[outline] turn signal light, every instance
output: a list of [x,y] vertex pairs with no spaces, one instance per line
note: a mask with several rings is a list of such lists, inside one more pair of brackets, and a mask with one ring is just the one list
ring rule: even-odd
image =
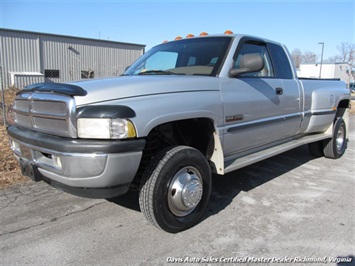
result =
[[[227,35],[234,34],[231,30],[227,30],[223,33]],[[206,32],[202,32],[198,35],[202,37],[202,36],[206,36],[209,34]],[[186,38],[190,38],[195,37],[195,35],[190,33],[190,34],[187,35]],[[180,40],[184,38],[180,36],[179,36],[178,36],[174,39],[176,40]],[[165,43],[169,41],[165,40],[162,42]]]

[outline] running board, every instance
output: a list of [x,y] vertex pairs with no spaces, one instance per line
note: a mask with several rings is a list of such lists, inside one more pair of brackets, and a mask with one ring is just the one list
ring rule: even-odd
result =
[[233,171],[255,163],[274,156],[295,148],[303,145],[322,140],[332,138],[332,135],[321,134],[311,135],[302,137],[273,147],[238,158],[226,161],[225,162],[225,167],[224,174],[228,173]]

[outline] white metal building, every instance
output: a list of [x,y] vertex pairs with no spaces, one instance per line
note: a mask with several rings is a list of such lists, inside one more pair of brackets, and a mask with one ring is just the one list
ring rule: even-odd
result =
[[11,86],[20,88],[31,83],[44,82],[65,82],[89,78],[97,78],[117,76],[123,73],[126,67],[130,65],[140,56],[144,53],[145,45],[104,40],[75,37],[43,33],[4,29],[0,28],[0,83],[5,89]]
[[349,84],[354,83],[355,69],[350,65],[346,63],[323,63],[322,65],[319,63],[310,63],[308,64],[300,64],[298,72],[298,77],[313,78],[321,78],[325,79],[330,78],[338,78],[346,83],[349,88]]

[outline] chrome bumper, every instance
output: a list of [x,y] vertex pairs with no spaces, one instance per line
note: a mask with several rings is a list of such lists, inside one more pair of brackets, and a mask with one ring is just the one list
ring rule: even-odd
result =
[[10,145],[21,166],[23,174],[28,176],[36,181],[43,180],[49,183],[61,184],[69,189],[70,187],[88,189],[105,189],[123,186],[128,187],[133,180],[138,169],[145,143],[145,140],[113,141],[107,141],[87,140],[64,138],[53,136],[14,126],[8,127],[8,134],[10,138]]

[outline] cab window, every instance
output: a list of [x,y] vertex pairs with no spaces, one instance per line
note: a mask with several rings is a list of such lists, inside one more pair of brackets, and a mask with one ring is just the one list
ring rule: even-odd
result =
[[240,77],[274,77],[274,71],[268,51],[265,44],[258,43],[254,42],[244,42],[237,55],[235,60],[234,67],[236,69],[240,69],[240,62],[243,56],[247,54],[260,54],[264,61],[264,67],[261,71],[257,72],[252,72],[241,74]]
[[276,75],[278,78],[285,79],[291,79],[293,78],[293,74],[289,59],[288,58],[286,54],[284,49],[280,46],[272,43],[268,43],[268,48],[271,54],[274,63]]

